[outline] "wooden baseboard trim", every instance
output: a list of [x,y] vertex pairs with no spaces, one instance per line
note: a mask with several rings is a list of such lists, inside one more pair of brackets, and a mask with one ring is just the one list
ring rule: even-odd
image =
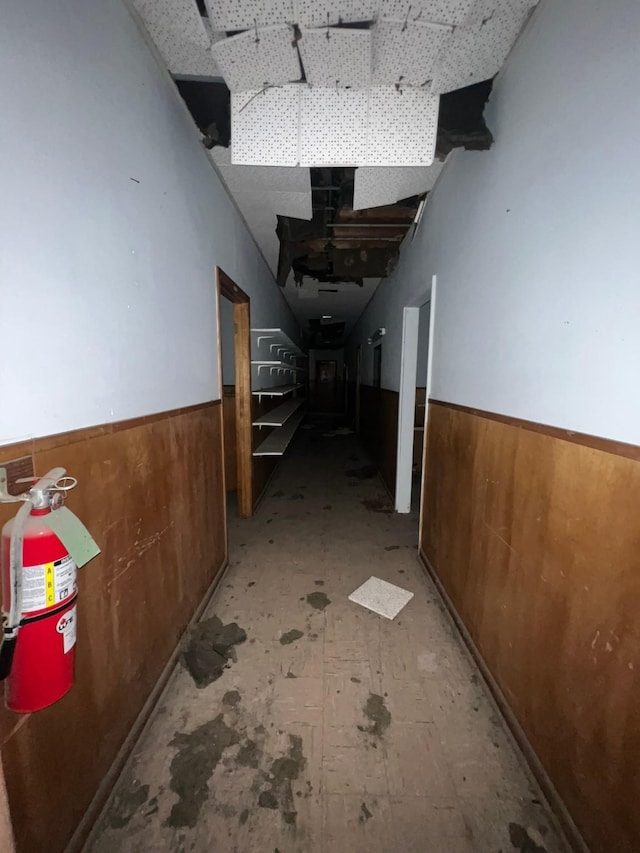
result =
[[433,567],[422,549],[419,549],[419,559],[429,577],[432,581],[451,619],[461,636],[470,654],[479,670],[498,711],[504,720],[549,805],[551,811],[557,821],[558,826],[574,853],[590,853],[589,849],[546,771],[529,742],[525,733],[511,709],[500,687],[487,666],[475,643]]
[[81,853],[92,845],[94,833],[114,787],[137,743],[141,738],[150,722],[153,712],[161,700],[168,687],[171,676],[178,662],[183,641],[187,633],[203,616],[217,588],[225,576],[229,566],[228,556],[220,567],[183,633],[134,723],[109,770],[105,776],[81,821],[65,849],[65,853]]

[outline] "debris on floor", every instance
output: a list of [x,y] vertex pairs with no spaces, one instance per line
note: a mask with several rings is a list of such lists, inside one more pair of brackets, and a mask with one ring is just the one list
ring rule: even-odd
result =
[[413,593],[388,582],[372,576],[352,593],[348,596],[349,600],[366,608],[392,621],[413,597]]
[[375,497],[366,498],[361,501],[362,505],[369,511],[387,514],[393,514],[393,506],[386,497],[380,496],[373,496]]
[[[176,669],[85,848],[86,853],[154,853],[161,851],[248,853],[499,853],[567,853],[542,795],[528,771],[416,553],[418,515],[394,513],[379,477],[350,479],[344,471],[373,465],[354,435],[323,439],[321,433],[340,424],[333,419],[315,418],[313,429],[298,431],[254,518],[240,519],[234,509],[229,516],[230,568],[208,607],[207,618],[190,632],[183,645],[184,665]],[[395,619],[382,617],[348,599],[373,575],[412,600]],[[230,666],[237,646],[216,647],[214,643],[244,637],[240,623],[250,637],[237,653],[242,665]],[[209,683],[211,657],[217,680],[203,691],[195,686]],[[399,580],[408,588],[392,587]]]
[[359,725],[358,729],[363,732],[379,737],[383,735],[391,723],[391,715],[384,702],[384,698],[377,694],[370,693],[363,710],[365,716],[369,721],[369,725],[365,726]]
[[378,469],[376,465],[365,465],[361,467],[349,469],[345,471],[345,476],[352,477],[362,480],[374,478],[377,475]]
[[178,800],[173,805],[164,825],[172,827],[195,827],[202,807],[209,797],[208,782],[227,748],[238,743],[240,739],[239,733],[227,725],[221,712],[212,720],[201,725],[191,733],[176,732],[170,746],[178,747],[170,766],[171,779],[170,784],[171,790],[178,795]]
[[303,632],[297,629],[292,629],[281,636],[279,641],[281,645],[288,645],[300,639],[304,636]]
[[314,591],[316,592],[311,593],[306,596],[306,600],[309,605],[315,609],[322,611],[332,602],[324,592]]
[[182,657],[185,666],[191,675],[197,687],[202,688],[210,684],[221,676],[223,671],[236,657],[234,646],[246,641],[246,632],[234,622],[224,625],[218,617],[213,616],[195,625],[188,635]]

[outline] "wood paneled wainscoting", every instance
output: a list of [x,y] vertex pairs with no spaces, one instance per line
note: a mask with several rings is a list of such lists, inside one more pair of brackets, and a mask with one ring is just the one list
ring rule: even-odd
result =
[[383,481],[389,493],[393,497],[395,493],[397,458],[398,422],[398,407],[399,397],[398,392],[365,385],[360,385],[360,439],[378,467]]
[[[60,853],[76,832],[72,849],[78,849],[93,812],[108,793],[109,781],[145,714],[141,713],[162,683],[182,634],[220,575],[227,558],[222,432],[222,407],[219,401],[134,420],[87,429],[0,448],[0,462],[30,455],[38,475],[61,465],[80,482],[66,502],[90,530],[103,552],[79,572],[77,667],[75,687],[60,702],[41,712],[22,717],[1,709],[2,756],[18,853]],[[0,506],[2,523],[16,512],[16,505]]]
[[513,724],[544,781],[550,781],[592,853],[629,853],[640,850],[640,513],[640,448],[451,405],[431,402],[429,410],[425,481],[421,528],[421,556],[436,579]]

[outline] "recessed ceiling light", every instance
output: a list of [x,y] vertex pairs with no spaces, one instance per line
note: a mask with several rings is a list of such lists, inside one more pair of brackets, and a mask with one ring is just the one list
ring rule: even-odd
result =
[[326,320],[332,319],[332,315],[322,315],[321,319]]

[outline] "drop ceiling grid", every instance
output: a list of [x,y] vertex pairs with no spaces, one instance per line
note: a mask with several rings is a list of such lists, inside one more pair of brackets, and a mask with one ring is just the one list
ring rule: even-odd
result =
[[231,138],[232,144],[231,159],[233,164],[295,166],[299,163],[298,149],[300,101],[300,85],[294,85],[270,88],[263,91],[231,93]]
[[293,42],[293,29],[286,25],[262,28],[257,33],[249,31],[235,35],[218,42],[213,48],[212,53],[231,92],[237,92],[258,89],[268,85],[280,85],[298,80],[302,76],[297,51]]
[[300,164],[309,166],[340,165],[352,165],[363,161],[366,155],[367,137],[367,107],[369,90],[360,90],[304,87],[301,98],[300,123]]
[[406,166],[430,166],[434,158],[438,118],[439,98],[432,96],[424,90],[408,87],[399,91],[394,87],[375,87],[369,90],[369,108],[366,158],[359,165]]
[[349,23],[374,19],[378,14],[379,0],[294,0],[296,21],[300,25],[310,27],[325,27],[342,23]]
[[452,29],[447,26],[383,19],[376,24],[373,31],[374,83],[392,85],[399,83],[421,86],[432,79],[433,70],[440,55],[452,38]]
[[302,29],[302,37],[298,43],[307,82],[311,85],[323,87],[346,86],[364,88],[371,84],[371,57],[372,53],[371,38],[371,31],[354,29],[334,29],[329,32],[326,27],[321,29]]
[[205,0],[206,7],[214,30],[246,30],[256,27],[261,27],[285,23],[294,23],[295,18],[293,0]]

